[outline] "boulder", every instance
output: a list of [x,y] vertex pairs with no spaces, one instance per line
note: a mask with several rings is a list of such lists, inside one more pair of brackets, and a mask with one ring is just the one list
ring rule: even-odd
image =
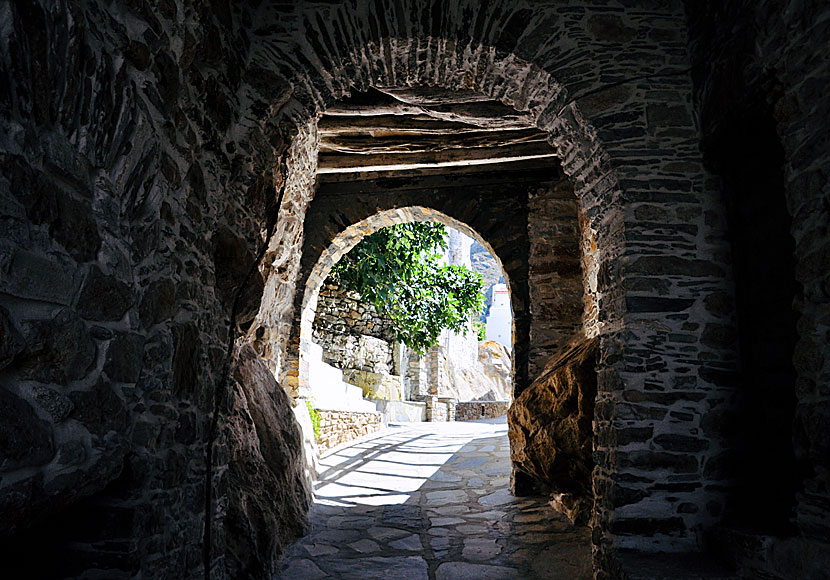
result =
[[597,387],[596,362],[598,339],[587,339],[581,336],[576,338],[552,357],[537,379],[515,399],[508,412],[509,433],[514,474],[514,481],[529,476],[538,488],[561,499],[563,493],[568,498],[567,502],[554,502],[554,507],[567,504],[568,509],[563,511],[574,521],[585,521],[590,510],[592,499],[591,474],[593,466],[592,455],[592,424]]
[[271,372],[249,344],[235,350],[231,384],[230,407],[224,417],[222,427],[224,440],[233,453],[218,489],[226,508],[223,526],[225,560],[228,578],[264,579],[273,577],[276,572],[277,558],[285,546],[308,531],[307,513],[311,502],[311,483],[305,469],[302,437],[288,397]]

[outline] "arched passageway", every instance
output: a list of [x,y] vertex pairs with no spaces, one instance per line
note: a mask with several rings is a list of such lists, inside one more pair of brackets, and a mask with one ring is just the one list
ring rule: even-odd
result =
[[[772,225],[793,235],[793,262],[782,244],[773,253],[793,270],[771,307],[786,312],[792,291],[796,334],[764,361],[787,367],[786,411],[769,413],[784,436],[770,442],[782,467],[795,465],[803,480],[783,478],[764,491],[785,490],[788,497],[774,509],[792,537],[751,536],[746,576],[811,576],[828,569],[829,373],[828,257],[826,35],[827,3],[789,1],[743,4],[716,2],[511,2],[387,0],[368,2],[50,2],[38,0],[0,4],[0,122],[2,233],[0,248],[0,511],[7,568],[24,577],[45,552],[56,555],[62,569],[113,577],[269,577],[279,551],[304,531],[308,497],[296,427],[284,389],[297,391],[297,369],[286,363],[287,346],[299,343],[297,286],[308,203],[314,196],[321,136],[318,118],[357,89],[471,91],[525,114],[551,145],[593,238],[582,242],[597,253],[585,308],[594,315],[599,343],[597,406],[594,418],[593,526],[597,575],[615,576],[623,550],[700,552],[743,485],[729,474],[738,438],[720,428],[732,422],[739,360],[724,187],[702,163],[701,144],[750,103],[749,128],[759,125],[757,144],[769,146],[736,172],[712,167],[725,180],[768,175],[784,198],[793,222]],[[74,511],[83,512],[85,527],[71,525]],[[529,310],[543,304],[529,292]]]
[[[548,188],[549,194],[535,198],[536,190],[527,194],[531,205],[538,200],[532,214],[544,222],[562,208],[558,201],[571,204],[576,241],[568,255],[553,255],[546,235],[532,238],[536,249],[550,260],[548,284],[558,274],[585,271],[585,278],[577,274],[576,293],[580,299],[579,318],[585,313],[586,331],[601,336],[598,359],[599,391],[593,424],[598,462],[593,474],[597,494],[592,522],[604,533],[596,534],[598,562],[603,562],[611,546],[637,548],[641,530],[649,528],[650,545],[674,550],[693,549],[712,515],[699,509],[676,512],[677,493],[672,486],[651,489],[644,481],[636,484],[632,492],[612,495],[617,475],[622,472],[697,470],[709,452],[700,448],[684,464],[674,463],[677,444],[672,436],[661,437],[655,462],[645,450],[652,445],[655,419],[667,420],[665,435],[676,429],[666,409],[653,407],[691,404],[696,407],[709,405],[708,395],[696,396],[622,398],[623,384],[641,390],[646,387],[640,370],[647,369],[646,384],[672,382],[672,372],[683,376],[690,371],[680,361],[666,362],[678,353],[676,346],[689,343],[682,335],[700,327],[683,325],[698,297],[690,280],[703,279],[714,289],[723,273],[718,267],[703,268],[694,256],[679,261],[659,254],[672,246],[635,243],[641,234],[625,229],[618,177],[598,139],[597,129],[586,124],[573,101],[563,100],[561,89],[547,72],[515,58],[478,48],[475,69],[488,74],[457,77],[452,71],[467,66],[460,61],[443,61],[449,54],[438,50],[431,54],[441,62],[440,72],[421,85],[416,75],[404,81],[397,78],[383,59],[371,61],[382,68],[369,80],[362,77],[320,100],[322,110],[330,110],[351,87],[366,90],[372,85],[390,93],[433,92],[445,95],[464,91],[521,110],[532,125],[544,133],[563,169],[561,187]],[[259,351],[272,360],[282,384],[297,396],[300,373],[299,365],[300,325],[295,318],[302,310],[303,289],[317,259],[337,232],[382,210],[424,204],[416,188],[394,191],[375,174],[351,189],[339,183],[326,185],[326,173],[321,173],[316,189],[297,193],[309,203],[305,217],[303,246],[315,251],[303,252],[295,283],[276,295],[294,296],[293,303],[264,303],[262,311],[273,312],[255,325]],[[320,161],[314,154],[323,140],[314,113],[302,118],[298,163],[317,171]],[[440,200],[438,207],[450,216],[474,210],[457,206],[448,188],[422,188]],[[284,349],[273,349],[267,318],[280,320],[280,329],[292,328]],[[666,501],[667,520],[654,528],[637,504],[653,506]],[[620,157],[627,155],[638,128],[631,132],[607,133]],[[539,313],[558,315],[543,293],[529,299]],[[692,503],[702,500],[701,487],[692,483],[679,491]],[[669,223],[648,222],[643,231],[656,228],[671,240],[674,216]],[[636,198],[646,215],[658,201],[648,192]],[[671,312],[676,332],[648,320]],[[624,108],[633,94],[623,90],[612,99],[614,107]],[[556,344],[549,342],[533,363],[538,365],[554,352]],[[616,430],[625,429],[622,439],[631,449],[617,455]],[[404,50],[391,49],[387,54],[415,66]],[[355,207],[337,199],[338,191],[355,197]],[[494,190],[491,204],[505,204],[506,200]],[[681,193],[684,203],[698,204],[693,195]],[[636,190],[639,182],[633,172],[626,182]],[[619,348],[624,335],[628,346],[624,358]],[[332,218],[314,217],[317,206]],[[637,329],[626,329],[626,312]],[[622,499],[629,498],[628,509],[619,509]],[[611,521],[625,521],[611,532]],[[624,268],[630,285],[622,284]],[[686,380],[687,376],[677,378],[678,386]],[[477,228],[487,237],[488,228]],[[509,221],[497,224],[513,228]],[[591,263],[579,263],[589,255]],[[359,189],[367,191],[361,201]]]
[[[437,211],[435,220],[451,225],[479,240],[500,259],[510,288],[516,338],[514,352],[515,387],[517,395],[541,369],[553,352],[583,327],[595,334],[597,325],[596,292],[596,248],[592,231],[544,133],[533,126],[531,117],[482,94],[467,90],[455,92],[425,88],[371,90],[355,94],[328,110],[316,125],[319,148],[317,187],[306,214],[302,258],[294,300],[296,322],[282,374],[290,389],[293,373],[303,374],[297,367],[297,344],[313,310],[307,309],[329,267],[363,235],[387,224],[432,219],[419,209],[404,220],[406,208],[430,208]],[[586,311],[585,302],[594,305]]]
[[[455,93],[423,87],[411,89],[376,89],[358,94],[331,108],[316,125],[319,147],[317,189],[305,215],[303,249],[295,299],[295,336],[288,345],[284,371],[297,373],[297,382],[292,394],[302,400],[309,397],[307,360],[320,287],[334,264],[366,235],[395,224],[416,221],[436,221],[470,235],[496,256],[510,289],[514,326],[513,357],[514,394],[523,392],[554,352],[578,334],[597,331],[597,299],[586,300],[584,295],[596,292],[596,248],[591,228],[547,141],[547,134],[534,128],[528,117],[488,97],[468,90]],[[581,471],[589,475],[592,465]]]

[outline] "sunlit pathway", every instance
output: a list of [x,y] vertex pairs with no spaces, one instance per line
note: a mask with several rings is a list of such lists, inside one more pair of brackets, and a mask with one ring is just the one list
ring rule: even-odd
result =
[[510,461],[505,420],[456,423],[421,423],[395,427],[324,457],[311,518],[312,532],[287,551],[279,580],[321,579],[448,580],[556,579],[569,580],[590,579],[590,542],[588,529],[575,528],[547,505],[545,498],[513,498],[508,491]]

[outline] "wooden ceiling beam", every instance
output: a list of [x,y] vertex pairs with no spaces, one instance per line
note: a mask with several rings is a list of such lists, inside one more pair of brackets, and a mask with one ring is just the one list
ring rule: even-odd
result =
[[503,171],[526,170],[549,167],[554,164],[558,166],[558,160],[554,154],[539,155],[496,160],[492,159],[479,160],[470,162],[438,165],[434,164],[411,165],[392,165],[373,167],[359,167],[343,169],[330,169],[322,168],[318,170],[318,181],[323,182],[336,182],[341,183],[355,180],[374,179],[391,176],[406,175],[418,176],[423,175],[450,175],[462,173],[479,173],[487,171],[499,172]]
[[386,136],[359,134],[355,135],[323,135],[320,144],[320,153],[346,153],[358,155],[374,155],[386,153],[398,153],[435,152],[456,149],[491,148],[501,148],[519,144],[534,143],[541,144],[546,142],[546,134],[534,129],[522,129],[516,130],[495,132],[482,130],[461,134],[438,134],[422,135],[416,134],[400,136],[396,135]]
[[451,90],[440,87],[417,86],[405,88],[378,88],[377,90],[402,102],[413,105],[430,106],[451,103],[468,103],[494,100],[492,98],[471,90]]
[[327,109],[324,116],[335,117],[345,116],[350,117],[407,116],[426,116],[439,120],[450,122],[457,122],[484,128],[528,128],[534,126],[532,118],[526,113],[520,113],[498,101],[489,100],[485,101],[440,104],[428,107],[403,103],[398,101],[366,102],[340,102]]
[[[425,115],[374,115],[370,116],[352,115],[341,115],[335,116],[323,115],[318,124],[318,129],[323,137],[331,135],[368,134],[377,136],[388,135],[418,134],[425,135],[450,135],[479,132],[483,129],[478,126],[456,121],[446,121]],[[488,129],[494,132],[515,130],[515,127]]]
[[545,158],[475,166],[400,170],[380,172],[366,172],[321,174],[318,179],[318,189],[316,195],[346,195],[419,189],[423,190],[519,183],[541,183],[561,180],[565,178],[557,159]]
[[522,158],[549,155],[554,155],[551,147],[545,142],[521,142],[515,144],[475,148],[450,149],[413,152],[402,151],[398,152],[385,151],[380,153],[361,155],[349,153],[320,153],[318,160],[318,171],[322,173],[334,169],[354,169],[367,167],[418,165],[463,164],[478,161],[496,161],[502,158]]

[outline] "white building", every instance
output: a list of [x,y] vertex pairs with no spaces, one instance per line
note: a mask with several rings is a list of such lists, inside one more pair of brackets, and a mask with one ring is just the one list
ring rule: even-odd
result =
[[486,321],[485,336],[486,340],[492,340],[498,342],[504,346],[508,351],[512,351],[512,312],[510,306],[509,291],[505,283],[500,283],[493,286],[491,306]]

